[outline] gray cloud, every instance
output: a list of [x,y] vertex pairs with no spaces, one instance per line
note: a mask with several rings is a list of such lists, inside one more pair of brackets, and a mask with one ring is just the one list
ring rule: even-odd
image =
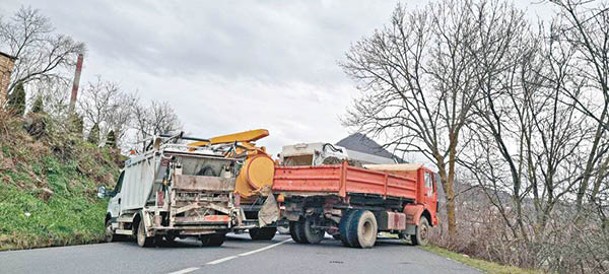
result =
[[[275,154],[282,145],[297,142],[336,141],[347,135],[347,130],[342,127],[338,119],[354,96],[354,87],[336,64],[352,43],[388,22],[396,1],[146,1],[83,1],[9,0],[5,0],[0,14],[9,15],[21,5],[30,5],[50,17],[59,32],[68,34],[86,43],[88,48],[82,81],[92,80],[95,75],[102,75],[105,79],[119,82],[125,90],[138,91],[142,99],[168,100],[177,111],[187,130],[204,137],[252,128],[268,128],[271,134],[263,143]],[[409,6],[423,5],[427,1],[423,1]]]

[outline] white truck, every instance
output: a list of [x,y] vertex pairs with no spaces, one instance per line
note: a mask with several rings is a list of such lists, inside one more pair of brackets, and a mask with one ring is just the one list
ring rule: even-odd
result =
[[375,155],[347,149],[346,148],[328,143],[319,143],[303,143],[292,145],[283,146],[280,155],[280,160],[283,166],[315,166],[340,163],[344,160],[348,160],[358,164],[358,165],[369,164],[393,164],[397,163],[394,159],[382,157]]
[[226,233],[234,228],[247,229],[242,222],[245,218],[242,210],[234,204],[235,177],[238,172],[237,160],[225,157],[220,153],[215,152],[212,147],[204,147],[192,148],[180,141],[185,140],[198,140],[194,138],[187,139],[180,134],[169,138],[156,137],[146,152],[128,159],[113,191],[101,187],[97,190],[99,198],[110,197],[105,221],[107,242],[122,236],[135,236],[139,246],[146,247],[162,241],[174,241],[176,237],[198,237],[205,246],[220,246],[224,241]]

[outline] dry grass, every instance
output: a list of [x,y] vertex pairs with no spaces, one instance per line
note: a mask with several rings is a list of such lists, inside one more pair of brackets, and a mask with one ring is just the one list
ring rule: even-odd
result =
[[543,273],[542,271],[519,268],[514,266],[509,266],[503,265],[496,263],[470,257],[466,255],[450,251],[439,247],[433,246],[423,246],[422,249],[426,250],[439,255],[464,264],[482,271],[486,273],[501,274],[532,274]]

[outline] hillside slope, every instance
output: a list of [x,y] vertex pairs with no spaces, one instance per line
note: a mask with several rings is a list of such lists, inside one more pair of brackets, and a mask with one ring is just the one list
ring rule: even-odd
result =
[[72,134],[64,129],[65,125],[54,125],[46,123],[43,132],[34,138],[24,129],[29,118],[13,118],[0,110],[0,250],[17,249],[98,242],[103,238],[104,227],[103,222],[107,202],[96,197],[96,187],[100,185],[112,186],[118,171],[121,160],[118,151],[106,148],[100,148],[83,140],[81,134]]

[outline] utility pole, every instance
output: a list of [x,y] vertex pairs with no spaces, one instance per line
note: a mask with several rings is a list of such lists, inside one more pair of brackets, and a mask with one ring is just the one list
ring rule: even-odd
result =
[[72,113],[74,112],[78,93],[80,79],[84,57],[82,53],[81,52],[78,56],[75,73],[74,77],[72,90],[71,95],[69,108],[69,112]]

